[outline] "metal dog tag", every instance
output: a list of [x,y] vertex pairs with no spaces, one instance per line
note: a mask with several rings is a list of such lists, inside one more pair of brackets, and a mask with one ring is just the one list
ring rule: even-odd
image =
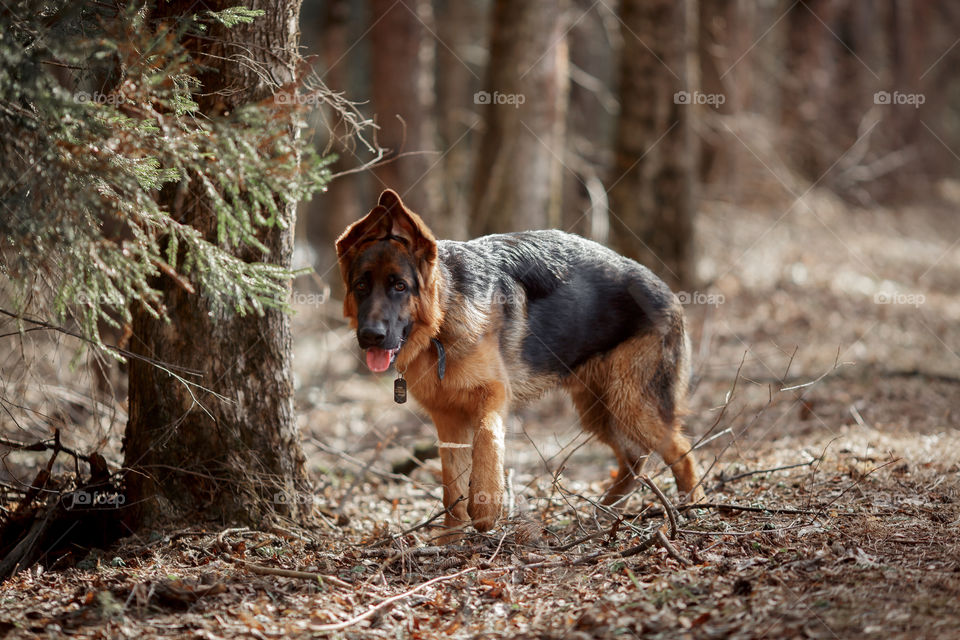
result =
[[402,404],[406,402],[407,398],[407,385],[402,373],[398,373],[398,376],[394,384],[394,399],[397,404]]

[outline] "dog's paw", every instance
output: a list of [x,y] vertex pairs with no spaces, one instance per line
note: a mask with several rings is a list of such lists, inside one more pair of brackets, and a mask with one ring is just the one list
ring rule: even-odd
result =
[[443,532],[434,538],[437,545],[444,545],[455,544],[463,540],[465,536],[464,526],[459,526],[447,527],[443,529]]
[[689,504],[695,504],[701,502],[705,500],[705,493],[702,486],[697,486],[690,495],[686,498],[685,502]]
[[494,527],[501,513],[502,505],[502,490],[490,492],[480,491],[471,494],[468,509],[468,513],[471,519],[474,529],[481,532],[486,531]]

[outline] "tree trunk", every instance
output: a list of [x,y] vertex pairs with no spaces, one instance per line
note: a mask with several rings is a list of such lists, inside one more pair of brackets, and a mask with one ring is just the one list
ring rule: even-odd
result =
[[786,17],[787,30],[786,47],[786,67],[783,80],[782,117],[783,130],[788,139],[790,157],[798,170],[808,179],[817,180],[835,161],[847,145],[834,137],[838,132],[831,128],[835,102],[835,92],[845,89],[836,85],[836,50],[842,46],[827,26],[834,23],[834,17],[839,5],[838,0],[806,0],[792,6]]
[[568,91],[568,49],[565,34],[565,0],[496,0],[493,9],[486,90],[477,94],[477,101],[484,113],[484,128],[476,163],[471,226],[474,235],[559,225]]
[[[430,3],[425,0],[370,0],[371,99],[379,129],[377,140],[387,150],[386,159],[397,158],[373,168],[376,195],[384,188],[391,188],[399,192],[411,209],[428,217],[433,225],[435,204],[439,198],[439,170],[435,169],[440,155],[424,153],[435,149],[433,130],[433,38],[427,38],[426,24],[432,22]],[[436,224],[436,230],[442,234],[441,224]],[[412,153],[398,158],[401,153]]]
[[[697,105],[691,104],[696,86],[696,6],[692,0],[622,0],[621,11],[623,45],[621,50],[619,85],[621,112],[616,133],[614,170],[610,180],[611,236],[615,249],[649,267],[673,286],[690,286],[694,280],[693,241],[693,223],[696,199],[695,194],[699,147],[694,136],[693,126]],[[690,100],[674,99],[679,91],[688,92]]]
[[[159,322],[142,311],[135,314],[130,350],[150,358],[201,372],[202,376],[183,375],[188,381],[204,387],[189,387],[164,370],[136,359],[130,362],[129,419],[124,444],[128,504],[137,506],[131,518],[135,527],[161,518],[199,512],[200,517],[256,523],[275,513],[297,519],[309,512],[309,501],[299,500],[309,488],[300,441],[293,414],[290,322],[283,312],[267,310],[263,316],[239,316],[230,309],[215,311],[201,294],[188,294],[165,276],[159,281],[171,323]],[[248,0],[244,5],[267,12],[253,22],[228,29],[212,26],[201,39],[186,38],[184,45],[208,70],[201,75],[202,93],[195,96],[204,115],[216,116],[244,103],[268,97],[273,89],[251,64],[238,63],[237,57],[250,58],[280,84],[292,81],[297,57],[299,0]],[[162,195],[175,217],[199,229],[209,241],[216,242],[217,218],[199,190],[184,187]],[[247,246],[235,252],[246,261],[263,261],[290,266],[295,208],[285,208],[287,227],[263,229],[259,236],[270,252],[266,254]],[[235,6],[232,0],[200,2],[158,0],[153,17],[175,19],[186,14]]]

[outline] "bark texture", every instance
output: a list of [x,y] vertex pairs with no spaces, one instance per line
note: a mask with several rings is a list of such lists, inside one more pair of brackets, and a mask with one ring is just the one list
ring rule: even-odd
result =
[[[298,519],[308,511],[309,503],[298,499],[309,486],[293,410],[290,319],[278,310],[242,317],[229,310],[214,311],[200,293],[191,295],[164,276],[160,282],[171,323],[162,323],[141,312],[136,315],[130,349],[151,358],[202,372],[202,376],[182,376],[211,391],[186,386],[164,370],[134,359],[130,364],[129,420],[124,442],[128,503],[137,506],[130,518],[135,527],[162,517],[182,515],[254,522],[276,513]],[[209,70],[202,75],[203,94],[196,96],[203,114],[220,114],[244,103],[270,96],[272,82],[291,82],[297,57],[299,0],[248,0],[245,5],[266,12],[252,23],[228,29],[213,26],[202,39],[185,41],[186,48]],[[200,230],[208,240],[216,241],[217,220],[199,189],[184,189],[163,194],[174,216]],[[288,227],[264,229],[259,236],[269,249],[268,255],[247,247],[236,252],[243,259],[289,266],[293,247],[294,206],[285,210]],[[154,18],[163,19],[236,5],[230,0],[200,3],[162,0],[155,5]]]
[[[698,106],[691,103],[697,77],[695,60],[696,6],[691,0],[624,0],[621,4],[622,38],[619,81],[621,111],[616,132],[614,170],[610,178],[611,240],[617,250],[649,267],[673,286],[689,286],[694,279],[693,256],[693,224],[696,202],[695,191],[698,161],[698,145],[694,136],[693,124]],[[674,98],[679,91],[689,92],[690,102]]]

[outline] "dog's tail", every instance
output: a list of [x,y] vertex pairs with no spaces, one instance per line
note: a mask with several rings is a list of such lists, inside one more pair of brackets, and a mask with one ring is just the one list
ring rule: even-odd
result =
[[676,296],[671,303],[664,311],[660,328],[662,334],[661,357],[656,376],[660,382],[659,397],[662,417],[669,422],[687,413],[687,400],[691,377],[691,341],[686,329],[683,308]]

